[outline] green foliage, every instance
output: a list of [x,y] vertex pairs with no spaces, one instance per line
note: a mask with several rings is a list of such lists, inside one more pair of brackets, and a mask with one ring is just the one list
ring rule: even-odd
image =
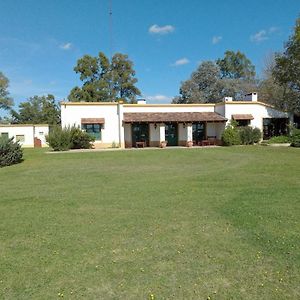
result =
[[222,135],[222,139],[221,137],[224,146],[240,145],[241,143],[241,141],[239,131],[237,127],[236,128],[236,123],[233,121],[231,121],[231,122],[225,129]]
[[21,146],[18,142],[14,142],[12,137],[9,139],[4,137],[0,137],[0,167],[8,166],[19,163],[22,161],[23,153]]
[[141,94],[139,90],[135,85],[137,81],[135,77],[135,72],[133,69],[133,63],[129,60],[127,55],[116,53],[112,58],[111,63],[104,53],[100,52],[96,58],[89,55],[86,55],[79,59],[75,68],[74,69],[75,72],[80,74],[80,79],[83,83],[82,87],[74,87],[71,91],[68,97],[69,101],[103,102],[108,101],[114,102],[122,99],[126,102],[135,102],[135,97]]
[[254,79],[255,75],[255,68],[252,64],[250,60],[244,54],[239,51],[236,52],[232,51],[226,51],[223,59],[217,59],[216,63],[220,68],[222,78],[245,79],[249,80]]
[[92,145],[91,143],[95,141],[94,137],[83,131],[80,128],[76,127],[72,127],[71,130],[71,149],[88,149],[92,147]]
[[71,141],[72,132],[70,127],[62,128],[60,127],[62,126],[55,126],[50,128],[49,135],[46,136],[46,140],[50,147],[55,151],[66,151],[70,149],[72,144]]
[[291,138],[288,136],[283,135],[281,136],[275,136],[271,138],[266,142],[269,144],[275,144],[280,143],[278,144],[285,143],[289,143],[291,142]]
[[294,147],[300,147],[300,129],[293,128],[291,132],[291,146]]
[[275,81],[281,85],[284,90],[284,94],[282,100],[287,110],[294,112],[300,112],[300,18],[297,18],[294,33],[289,39],[285,46],[285,51],[281,54],[277,54],[275,58],[275,65],[273,69],[273,74]]
[[226,96],[230,96],[236,99],[240,99],[247,93],[251,92],[257,88],[256,81],[254,80],[255,72],[254,67],[244,54],[240,52],[235,53],[231,51],[226,51],[224,59],[219,59],[215,62],[211,61],[205,61],[200,64],[196,71],[192,73],[190,78],[182,83],[179,92],[181,94],[173,99],[173,103],[211,103],[218,102]]
[[11,114],[13,115],[14,123],[31,124],[44,124],[55,125],[60,123],[60,111],[59,107],[56,103],[54,96],[50,94],[46,96],[36,96],[29,98],[26,102],[22,102],[19,106],[19,113],[12,110]]
[[51,128],[48,136],[46,136],[46,141],[54,151],[66,151],[70,149],[88,149],[92,147],[91,141],[92,143],[95,139],[87,133],[74,126],[72,127],[67,127],[61,128],[60,126],[56,126]]
[[262,134],[259,128],[254,128],[250,126],[247,126],[243,127],[237,128],[240,136],[241,144],[246,145],[252,145],[259,142],[262,136]]
[[9,81],[4,75],[1,71],[0,73],[0,109],[8,109],[13,105],[13,101],[12,98],[9,97],[8,87],[9,83]]

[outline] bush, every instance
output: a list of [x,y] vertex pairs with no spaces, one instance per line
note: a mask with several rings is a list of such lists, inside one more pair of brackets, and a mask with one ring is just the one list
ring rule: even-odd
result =
[[62,128],[59,126],[51,128],[48,136],[46,136],[46,140],[48,144],[52,147],[54,151],[66,151],[70,149],[88,149],[92,147],[91,141],[92,143],[95,139],[87,133],[82,131],[78,127],[72,126],[74,127],[68,127]]
[[291,146],[294,147],[300,147],[300,129],[293,128],[291,132]]
[[68,127],[62,129],[59,125],[54,127],[50,128],[49,135],[46,136],[46,140],[48,144],[52,147],[54,151],[65,151],[70,149],[72,144],[71,141],[71,129],[72,128]]
[[268,144],[283,143],[289,143],[291,142],[291,138],[288,136],[284,136],[284,135],[282,136],[275,136],[271,138],[267,141]]
[[241,143],[240,135],[238,130],[234,123],[231,122],[226,128],[223,133],[222,135],[222,139],[223,145],[228,146],[236,145],[240,145]]
[[92,136],[76,127],[73,127],[71,130],[71,149],[90,149],[92,146],[91,142],[94,142],[95,140]]
[[240,136],[241,144],[246,145],[252,145],[259,142],[261,138],[261,132],[259,128],[252,128],[251,126],[248,126],[244,127],[238,128]]
[[19,163],[22,161],[23,153],[21,146],[18,142],[14,142],[12,137],[9,139],[4,137],[0,137],[0,167],[8,166]]

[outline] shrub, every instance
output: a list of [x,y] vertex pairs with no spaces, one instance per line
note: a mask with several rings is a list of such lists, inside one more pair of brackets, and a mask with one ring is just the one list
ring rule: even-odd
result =
[[240,136],[241,144],[246,145],[251,145],[260,141],[261,137],[261,132],[259,128],[252,128],[251,126],[247,126],[245,127],[241,127],[239,128],[239,132]]
[[14,164],[20,163],[23,159],[22,160],[23,154],[23,150],[22,152],[21,146],[18,142],[14,142],[12,137],[9,139],[5,137],[0,137],[0,167],[8,166]]
[[71,129],[70,127],[62,128],[60,126],[56,126],[51,128],[50,127],[49,135],[46,136],[46,140],[48,144],[52,147],[54,151],[65,151],[70,149],[71,147]]
[[275,136],[271,138],[268,140],[268,144],[283,143],[289,143],[291,142],[291,138],[288,136],[284,136],[284,135],[282,136]]
[[69,127],[61,128],[60,126],[56,126],[50,129],[49,136],[46,136],[46,140],[50,146],[55,151],[66,151],[70,149],[88,149],[92,147],[91,141],[92,143],[95,139],[87,133],[82,131],[78,127],[72,126],[74,127]]
[[226,128],[223,133],[222,135],[222,139],[223,145],[228,146],[236,145],[240,145],[241,143],[240,135],[238,130],[236,126],[235,127],[235,123],[231,122]]
[[89,149],[93,146],[92,145],[91,143],[95,141],[94,137],[93,137],[87,133],[81,130],[77,127],[73,127],[72,129],[71,127],[71,149]]
[[291,131],[291,146],[294,147],[300,147],[300,129],[293,128]]

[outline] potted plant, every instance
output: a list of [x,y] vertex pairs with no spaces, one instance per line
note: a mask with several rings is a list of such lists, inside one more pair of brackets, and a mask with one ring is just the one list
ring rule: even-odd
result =
[[193,145],[193,141],[187,141],[186,143],[186,147],[192,147]]
[[167,141],[161,141],[160,144],[160,148],[166,148],[167,145]]

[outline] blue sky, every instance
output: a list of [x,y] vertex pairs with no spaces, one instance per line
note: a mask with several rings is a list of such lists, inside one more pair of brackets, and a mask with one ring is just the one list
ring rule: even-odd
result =
[[[236,0],[217,1],[187,0],[112,0],[113,23],[112,28],[112,51],[128,54],[134,64],[139,88],[149,103],[168,103],[178,93],[180,82],[187,79],[201,61],[221,58],[226,50],[243,51],[256,67],[257,73],[260,74],[266,56],[271,52],[283,50],[284,43],[292,33],[294,24],[300,12],[300,0],[294,0],[254,0],[250,1]],[[109,0],[0,0],[0,69],[10,80],[9,90],[17,105],[32,95],[54,94],[59,101],[67,97],[71,88],[80,84],[79,77],[73,70],[77,60],[85,54],[96,55],[100,50],[110,56]]]

